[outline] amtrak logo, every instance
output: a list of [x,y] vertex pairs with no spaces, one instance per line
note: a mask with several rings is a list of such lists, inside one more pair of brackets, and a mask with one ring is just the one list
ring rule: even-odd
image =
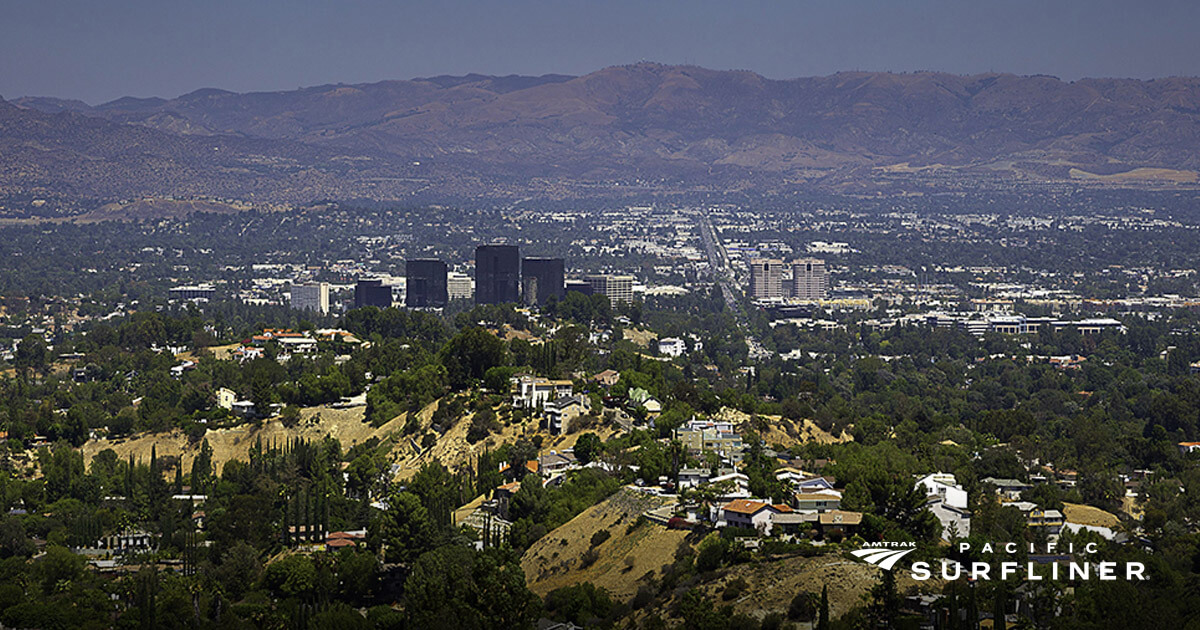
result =
[[885,570],[892,570],[896,563],[906,555],[914,551],[913,547],[898,549],[872,547],[851,551],[850,553],[854,556],[866,562],[877,566]]

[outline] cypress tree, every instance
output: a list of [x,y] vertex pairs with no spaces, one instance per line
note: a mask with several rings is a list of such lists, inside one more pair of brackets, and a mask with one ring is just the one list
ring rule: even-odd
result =
[[977,630],[979,626],[979,622],[978,603],[976,589],[973,584],[969,591],[967,606],[967,619],[964,627],[970,630]]
[[957,581],[950,583],[949,620],[947,628],[957,630],[960,624],[959,605],[957,591]]
[[816,630],[829,630],[830,624],[829,613],[828,588],[825,584],[822,590]]
[[1006,625],[1005,612],[1007,599],[1003,583],[998,583],[995,592],[995,597],[993,605],[993,628],[996,630],[1006,630]]

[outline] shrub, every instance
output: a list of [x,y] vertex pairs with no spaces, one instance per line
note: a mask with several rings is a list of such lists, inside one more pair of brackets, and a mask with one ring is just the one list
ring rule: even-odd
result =
[[739,577],[734,579],[727,583],[725,588],[722,593],[722,599],[728,601],[736,599],[748,588],[748,584],[744,579]]
[[797,594],[790,603],[788,611],[788,618],[797,621],[810,621],[815,618],[819,602],[819,598],[815,593],[805,592],[802,591]]
[[580,567],[582,569],[588,568],[598,560],[600,555],[597,549],[592,547],[581,556]]
[[590,546],[593,548],[597,547],[610,538],[611,536],[610,532],[606,529],[601,529],[593,534],[590,541]]

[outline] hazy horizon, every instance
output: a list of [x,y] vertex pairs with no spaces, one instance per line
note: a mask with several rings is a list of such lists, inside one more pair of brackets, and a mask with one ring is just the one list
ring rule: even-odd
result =
[[1200,19],[1200,5],[1170,1],[1130,4],[1108,1],[1073,4],[1017,0],[1001,3],[916,2],[903,4],[876,0],[831,5],[817,2],[732,4],[707,1],[645,4],[621,0],[608,3],[515,1],[501,6],[460,1],[430,6],[403,6],[374,0],[335,4],[316,1],[235,3],[222,0],[201,5],[167,5],[140,0],[115,5],[66,0],[33,3],[6,2],[7,19],[0,26],[0,96],[41,96],[81,100],[94,105],[126,96],[171,98],[207,87],[244,92],[475,73],[491,75],[585,74],[607,67],[644,61],[752,71],[772,79],[821,76],[847,71],[1046,74],[1068,81],[1093,77],[1149,78],[1200,75],[1200,40],[1192,34]]

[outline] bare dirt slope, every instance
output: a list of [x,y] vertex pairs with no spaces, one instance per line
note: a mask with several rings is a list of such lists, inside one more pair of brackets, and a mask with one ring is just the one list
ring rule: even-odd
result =
[[[618,600],[627,601],[636,594],[641,578],[648,573],[658,576],[662,567],[673,562],[675,551],[684,540],[688,531],[672,530],[650,523],[633,526],[642,512],[664,505],[668,500],[647,495],[625,488],[604,501],[586,510],[567,523],[549,533],[527,550],[521,560],[527,583],[532,591],[542,596],[555,589],[587,581],[606,589]],[[592,535],[605,528],[612,536],[597,548],[600,556],[591,566],[582,567],[582,557],[589,549]]]
[[[848,558],[838,553],[808,558],[798,556],[755,563],[740,564],[730,568],[721,579],[699,586],[712,601],[721,601],[722,592],[730,581],[741,579],[748,583],[742,595],[731,603],[736,611],[760,618],[771,612],[786,613],[791,600],[800,592],[820,593],[823,586],[828,586],[831,615],[836,618],[863,603],[863,598],[878,581],[881,570],[874,566]],[[897,586],[902,593],[915,583],[906,571],[897,571]]]
[[[521,560],[529,589],[541,596],[561,587],[587,582],[605,589],[618,601],[629,601],[649,576],[659,579],[663,567],[672,563],[680,545],[689,545],[687,531],[671,530],[650,522],[636,523],[638,514],[666,503],[666,499],[641,494],[626,487],[608,499],[594,506],[545,536],[526,551]],[[831,611],[836,617],[862,604],[863,598],[879,580],[880,569],[838,553],[813,557],[790,556],[741,564],[707,575],[698,586],[712,601],[724,602],[721,595],[730,581],[741,579],[748,583],[742,595],[729,603],[736,611],[759,618],[771,612],[786,612],[791,601],[798,592],[820,593],[823,586],[828,585]],[[594,563],[585,567],[582,559],[594,534],[604,528],[612,536],[597,547],[598,555]],[[899,571],[898,587],[902,591],[915,584],[906,571]],[[661,612],[671,609],[670,602],[655,607]]]
[[1063,514],[1067,522],[1115,529],[1121,524],[1118,517],[1106,511],[1090,506],[1080,504],[1064,503]]
[[[248,424],[232,428],[209,430],[204,437],[213,449],[213,462],[218,471],[226,461],[233,459],[247,460],[250,448],[261,439],[264,444],[282,444],[294,438],[322,439],[327,435],[338,439],[344,449],[348,449],[373,437],[384,438],[401,428],[406,417],[400,416],[377,428],[364,421],[365,407],[338,409],[323,406],[302,409],[300,424],[291,428],[284,427],[278,419],[269,420],[257,427]],[[85,461],[90,462],[98,452],[111,448],[124,460],[131,455],[138,461],[148,461],[153,447],[159,456],[180,456],[185,472],[190,470],[191,462],[200,448],[200,442],[189,442],[187,435],[178,429],[169,432],[140,434],[131,438],[111,440],[105,439],[91,440],[83,446]],[[430,409],[421,413],[431,413]]]
[[541,453],[570,448],[584,432],[591,431],[606,440],[619,431],[617,426],[601,422],[585,431],[580,431],[564,436],[554,436],[541,429],[536,418],[527,418],[524,422],[501,426],[500,430],[473,444],[466,439],[473,415],[468,415],[460,419],[448,430],[437,438],[436,443],[428,449],[420,448],[421,437],[431,430],[432,416],[438,402],[419,413],[420,429],[413,434],[397,440],[389,455],[392,462],[401,466],[394,480],[400,481],[412,477],[423,465],[436,460],[451,470],[466,466],[474,465],[477,456],[486,449],[493,451],[505,443],[512,443],[522,438],[533,439],[539,435],[542,439]]
[[[835,435],[821,429],[810,419],[794,422],[775,415],[760,415],[759,420],[766,425],[767,429],[759,433],[768,445],[787,448],[796,444],[811,442],[826,444],[853,441],[852,435],[845,432]],[[724,407],[713,418],[741,424],[750,422],[751,415],[732,408]]]

